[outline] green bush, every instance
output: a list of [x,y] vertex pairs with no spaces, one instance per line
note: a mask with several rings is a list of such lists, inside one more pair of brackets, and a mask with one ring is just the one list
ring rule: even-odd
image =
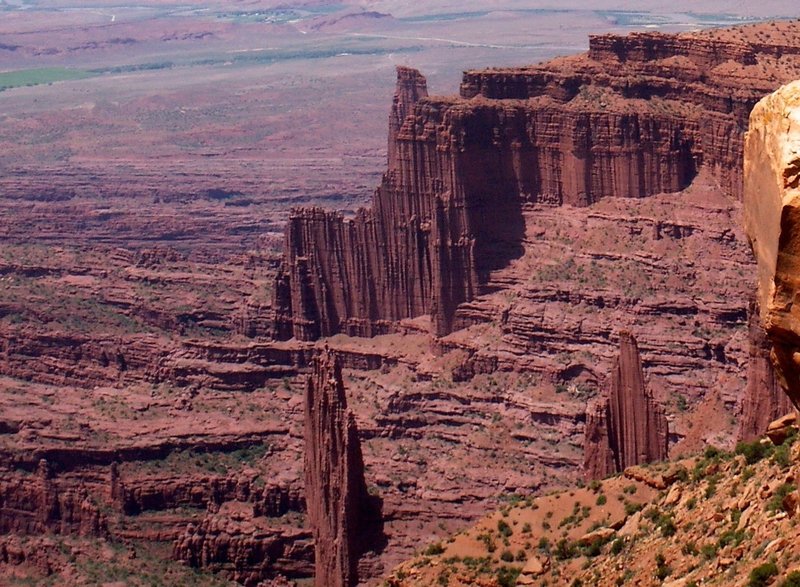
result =
[[500,554],[500,559],[505,562],[512,562],[514,561],[514,557],[513,553],[509,550],[505,550]]
[[597,506],[601,506],[606,504],[607,502],[607,498],[605,494],[601,494],[597,496],[596,504]]
[[763,444],[758,440],[751,442],[742,442],[738,443],[735,450],[735,454],[744,456],[747,463],[750,465],[754,464],[764,458],[771,451],[767,444]]
[[672,572],[672,568],[667,564],[664,556],[660,553],[655,556],[656,566],[656,572],[655,574],[656,578],[663,582]]
[[557,542],[555,551],[554,555],[557,560],[566,560],[574,557],[576,553],[575,545],[566,539],[563,538]]
[[700,547],[700,552],[703,557],[707,560],[709,560],[716,557],[717,553],[717,546],[712,543],[706,543]]
[[514,530],[510,527],[508,523],[501,519],[497,524],[498,531],[502,537],[508,537],[512,535]]
[[430,545],[427,548],[423,553],[424,555],[431,556],[442,554],[445,550],[441,543],[437,542]]
[[756,567],[751,571],[749,576],[748,587],[766,587],[770,583],[772,578],[778,574],[778,569],[775,563],[770,561]]
[[791,484],[785,483],[777,488],[766,505],[767,512],[775,512],[781,510],[783,506],[783,499],[794,490],[794,486]]
[[623,538],[617,538],[612,544],[611,548],[611,552],[613,555],[617,555],[621,553],[625,546],[625,542]]
[[521,572],[521,568],[504,566],[497,569],[496,574],[498,584],[502,587],[514,587]]
[[780,585],[780,587],[800,587],[800,571],[792,571],[784,580]]

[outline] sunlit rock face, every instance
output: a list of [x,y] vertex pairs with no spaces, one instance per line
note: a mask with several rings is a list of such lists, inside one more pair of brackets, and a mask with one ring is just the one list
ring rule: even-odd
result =
[[773,358],[781,384],[796,404],[800,398],[800,306],[795,306],[800,291],[800,81],[795,81],[783,87],[760,101],[752,111],[745,146],[744,174],[745,227],[758,263],[758,297],[762,321],[773,344]]

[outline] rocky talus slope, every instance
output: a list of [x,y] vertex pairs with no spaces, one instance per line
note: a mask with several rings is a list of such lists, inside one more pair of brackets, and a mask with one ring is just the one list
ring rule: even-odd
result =
[[797,482],[800,471],[800,447],[794,441],[797,429],[794,416],[775,437],[779,445],[767,440],[739,444],[733,453],[710,448],[698,457],[670,463],[631,467],[621,475],[593,482],[589,486],[509,503],[471,529],[422,548],[419,556],[396,569],[385,583],[391,587],[432,585],[500,587],[515,585],[569,585],[573,586],[660,585],[675,587],[706,585],[759,587],[769,585],[792,587],[800,580],[800,537],[796,516],[800,515],[800,493]]

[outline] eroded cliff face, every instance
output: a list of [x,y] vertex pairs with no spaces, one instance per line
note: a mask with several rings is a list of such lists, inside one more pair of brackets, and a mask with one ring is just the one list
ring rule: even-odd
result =
[[442,336],[462,326],[455,309],[485,291],[489,274],[521,255],[525,231],[522,209],[532,204],[586,206],[610,196],[636,198],[684,190],[702,169],[729,195],[740,198],[743,134],[750,109],[768,90],[800,74],[800,44],[792,32],[781,29],[773,36],[730,32],[665,35],[656,33],[591,37],[589,53],[530,67],[466,71],[458,97],[426,97],[425,79],[416,71],[401,67],[390,120],[388,169],[369,209],[360,211],[351,219],[318,209],[295,210],[286,231],[285,261],[275,288],[274,336],[307,340],[340,332],[368,336],[391,330],[399,319],[430,314],[434,333]]
[[588,478],[600,478],[622,471],[631,466],[665,459],[668,454],[669,433],[667,420],[662,407],[655,400],[650,392],[646,389],[641,359],[636,341],[631,333],[623,331],[620,335],[619,355],[612,371],[610,388],[608,396],[590,408],[587,415],[585,450],[585,472]]
[[367,528],[370,524],[365,515],[371,502],[364,478],[364,465],[354,416],[348,409],[340,366],[334,355],[326,351],[314,360],[313,371],[306,386],[305,407],[305,489],[309,523],[313,532],[315,548],[315,585],[319,587],[350,587],[358,583],[358,557],[369,548]]
[[800,314],[795,303],[800,287],[800,201],[800,82],[793,82],[761,100],[751,113],[744,160],[745,180],[745,227],[758,263],[758,296],[763,324],[773,344],[773,357],[781,384],[795,403],[800,402]]
[[792,410],[792,404],[788,396],[780,386],[770,357],[772,346],[760,321],[760,315],[757,305],[752,303],[748,322],[749,344],[749,353],[747,381],[740,420],[739,440],[751,441],[762,436],[771,422]]

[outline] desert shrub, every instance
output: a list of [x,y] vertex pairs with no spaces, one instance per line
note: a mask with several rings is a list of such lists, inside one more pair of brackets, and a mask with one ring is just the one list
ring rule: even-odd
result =
[[596,504],[597,506],[601,506],[606,504],[607,502],[607,498],[605,494],[601,494],[597,496]]
[[624,507],[626,515],[632,515],[642,509],[642,504],[638,504],[626,501],[625,502]]
[[557,560],[566,560],[574,557],[576,553],[576,549],[573,543],[566,539],[562,538],[556,544],[554,555]]
[[748,587],[765,587],[770,583],[772,578],[778,574],[778,568],[774,562],[770,561],[771,562],[764,563],[754,568],[749,574]]
[[783,444],[775,448],[773,452],[772,462],[778,465],[781,469],[785,469],[789,467],[791,463],[790,450],[790,445],[788,441]]
[[513,534],[513,530],[506,521],[501,519],[497,524],[498,531],[502,537],[508,537]]
[[800,571],[792,571],[784,580],[780,585],[780,587],[800,587]]
[[760,443],[760,439],[752,442],[742,442],[738,443],[735,450],[735,454],[744,456],[747,463],[750,465],[754,464],[764,458],[770,451],[769,447],[765,444]]
[[709,560],[716,557],[717,553],[717,546],[712,543],[708,543],[700,546],[700,552],[703,557],[707,560]]
[[500,587],[514,587],[521,572],[521,568],[504,566],[497,569],[496,574],[497,581]]
[[430,545],[427,548],[423,553],[424,555],[431,556],[442,554],[445,550],[441,543],[437,542]]
[[794,486],[791,484],[785,483],[777,488],[767,503],[766,508],[768,512],[775,512],[782,509],[783,505],[783,499],[794,490]]
[[509,550],[505,550],[500,554],[500,559],[505,562],[512,562],[514,561],[514,557],[513,553]]
[[662,581],[672,573],[672,568],[667,564],[664,556],[660,553],[655,556],[656,566],[656,572],[655,574],[656,578]]

